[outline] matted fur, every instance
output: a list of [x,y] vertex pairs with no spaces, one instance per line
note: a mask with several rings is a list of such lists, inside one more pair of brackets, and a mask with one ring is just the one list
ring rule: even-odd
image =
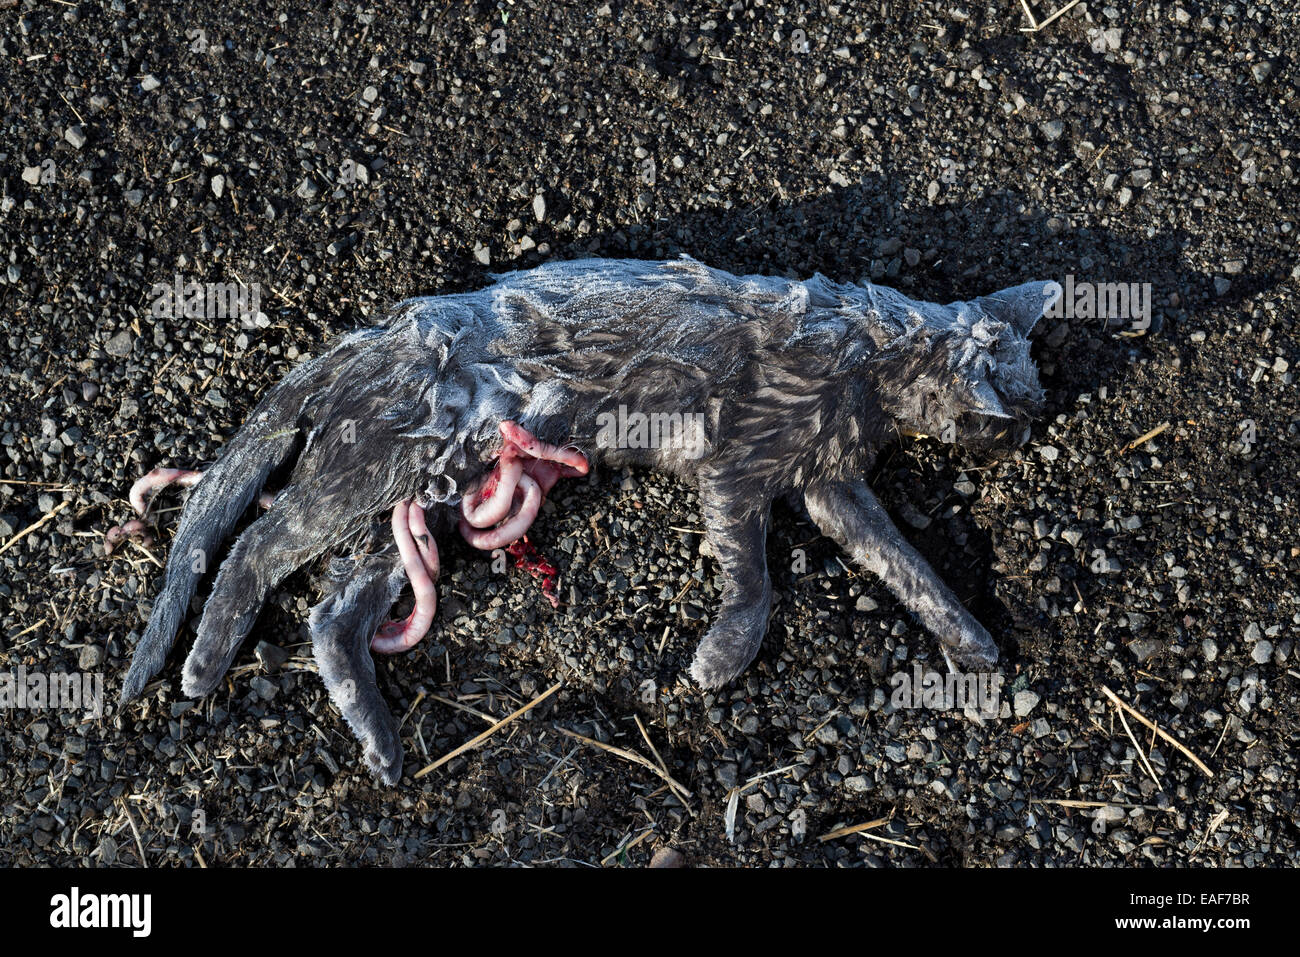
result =
[[[321,674],[379,777],[391,783],[400,776],[401,754],[396,726],[378,694],[367,641],[402,587],[400,559],[375,520],[414,495],[431,510],[431,531],[444,530],[463,488],[490,468],[501,420],[513,419],[547,442],[579,447],[593,464],[637,464],[668,471],[698,488],[706,531],[726,583],[722,604],[698,651],[690,673],[705,688],[719,687],[739,674],[756,655],[766,627],[771,591],[763,553],[770,503],[778,496],[801,493],[814,520],[864,566],[877,573],[959,661],[988,666],[998,655],[989,636],[900,535],[863,480],[882,445],[902,430],[940,436],[982,451],[1022,443],[1043,400],[1026,334],[1059,292],[1051,283],[1030,283],[974,300],[945,305],[916,301],[883,286],[728,274],[686,257],[668,262],[588,259],[495,276],[495,284],[473,293],[412,299],[396,306],[381,325],[351,333],[325,354],[297,368],[266,396],[199,483],[184,510],[155,608],[122,687],[128,701],[160,670],[197,585],[195,554],[212,557],[274,470],[291,467],[288,483],[271,508],[241,535],[219,570],[182,677],[185,694],[199,697],[216,687],[270,592],[295,568],[345,545],[352,554],[333,559],[325,596],[309,620]],[[621,408],[635,412],[702,416],[703,447],[614,448],[597,444],[602,417]]]

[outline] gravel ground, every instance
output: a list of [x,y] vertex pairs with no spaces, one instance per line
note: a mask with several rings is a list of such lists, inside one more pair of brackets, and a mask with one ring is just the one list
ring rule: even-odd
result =
[[[1019,3],[899,4],[458,3],[413,10],[348,4],[46,3],[0,3],[0,304],[7,319],[0,365],[0,546],[0,581],[0,663],[8,670],[102,672],[111,702],[147,613],[176,511],[164,512],[159,545],[103,554],[102,532],[128,515],[124,492],[144,469],[208,463],[265,389],[321,345],[407,295],[475,289],[488,273],[582,255],[693,256],[725,270],[875,279],[941,302],[1036,278],[1153,284],[1152,324],[1143,336],[1086,316],[1043,320],[1035,341],[1050,404],[1029,446],[1002,463],[967,460],[928,440],[897,448],[871,478],[895,517],[1004,649],[1002,715],[979,723],[960,712],[892,707],[890,675],[938,663],[934,643],[888,595],[794,513],[779,510],[768,546],[778,604],[759,660],[732,690],[703,696],[682,675],[719,595],[692,491],[651,473],[606,471],[558,490],[535,532],[564,570],[559,612],[522,573],[499,574],[463,544],[448,544],[436,631],[412,654],[378,662],[381,686],[403,724],[408,774],[396,789],[375,786],[315,675],[305,639],[311,568],[279,591],[220,693],[198,703],[179,699],[179,654],[139,704],[92,719],[71,710],[0,710],[0,864],[643,864],[667,846],[695,865],[1280,865],[1297,863],[1298,402],[1297,397],[1296,15],[1281,4],[1082,3],[1034,34]],[[263,321],[153,317],[151,287],[175,278],[261,284]],[[562,690],[473,750],[417,781],[410,775],[561,680]],[[562,728],[663,762],[690,795],[682,801],[646,768],[562,734]],[[1212,778],[1130,716],[1131,740],[1103,688],[1159,724],[1213,769]],[[817,840],[834,829],[884,818],[864,834]]]

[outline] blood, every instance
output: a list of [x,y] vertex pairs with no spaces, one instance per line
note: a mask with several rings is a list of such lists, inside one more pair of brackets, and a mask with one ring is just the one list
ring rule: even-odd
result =
[[515,568],[526,570],[533,577],[541,580],[541,587],[543,594],[554,608],[559,608],[559,599],[556,588],[559,570],[545,555],[541,553],[526,535],[506,547],[506,552],[515,558]]
[[[562,448],[543,442],[515,422],[505,421],[499,427],[504,442],[493,469],[485,475],[477,489],[471,488],[461,510],[460,532],[471,545],[485,549],[503,547],[515,560],[515,567],[524,569],[542,582],[543,593],[555,608],[560,603],[555,589],[559,571],[529,540],[526,533],[534,520],[541,502],[560,478],[585,475],[590,468],[585,456],[573,447]],[[510,482],[510,511],[497,522],[507,489],[503,482]],[[502,499],[493,508],[482,508],[494,495]]]

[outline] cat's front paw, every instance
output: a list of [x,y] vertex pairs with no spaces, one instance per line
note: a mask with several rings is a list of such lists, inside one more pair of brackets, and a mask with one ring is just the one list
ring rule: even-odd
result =
[[364,746],[364,761],[374,777],[386,785],[395,786],[400,779],[403,765],[403,757],[400,741],[395,739],[385,740],[381,739],[366,742]]
[[712,691],[722,687],[739,675],[749,661],[738,661],[736,657],[701,647],[696,653],[689,670],[691,677],[703,690]]
[[[397,727],[387,710],[371,709],[345,699],[340,711],[362,748],[364,762],[376,780],[393,787],[400,781],[403,765],[403,750]],[[337,696],[333,696],[336,704],[340,703]]]
[[999,651],[988,631],[978,622],[968,616],[966,620],[961,622],[951,631],[941,637],[946,651],[953,663],[971,671],[989,671],[999,660]]
[[690,668],[690,675],[700,687],[706,690],[715,690],[727,684],[743,672],[757,655],[766,629],[766,610],[753,609],[743,612],[720,615],[701,642]]

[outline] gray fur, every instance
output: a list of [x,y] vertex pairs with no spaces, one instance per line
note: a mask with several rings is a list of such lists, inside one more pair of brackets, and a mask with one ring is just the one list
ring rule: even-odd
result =
[[[325,597],[310,611],[309,626],[317,668],[332,700],[363,747],[364,761],[376,777],[391,785],[400,779],[402,755],[397,726],[378,690],[369,639],[399,596],[406,579],[401,562],[390,539],[386,550],[331,560]],[[376,538],[383,533],[382,525],[374,530]]]
[[[880,448],[901,430],[947,437],[978,451],[1006,450],[1023,442],[1043,400],[1026,335],[1053,299],[1052,284],[1029,283],[965,303],[924,303],[874,284],[731,275],[684,257],[672,262],[584,259],[498,276],[496,284],[470,294],[411,299],[396,306],[382,325],[350,334],[329,353],[298,368],[267,396],[198,486],[185,509],[161,593],[124,683],[122,700],[130,700],[160,668],[198,581],[184,557],[192,547],[216,548],[274,468],[299,452],[287,485],[270,510],[244,531],[218,573],[183,674],[186,694],[204,694],[217,685],[271,590],[293,570],[332,548],[351,543],[398,502],[415,494],[443,526],[465,487],[490,467],[502,419],[513,419],[549,443],[578,445],[592,463],[643,465],[667,471],[698,488],[706,530],[726,584],[720,608],[691,665],[691,676],[707,689],[728,683],[754,659],[765,631],[772,590],[763,555],[770,504],[775,497],[802,493],[813,519],[863,566],[878,574],[959,661],[986,666],[998,657],[993,641],[899,533],[863,481]],[[400,566],[391,547],[334,561],[328,595],[312,612],[311,628],[322,675],[379,777],[395,782],[402,762],[394,724],[379,696],[365,641],[400,588]],[[597,444],[600,416],[621,406],[642,413],[701,413],[706,426],[704,454],[688,455],[680,448],[605,448]],[[355,696],[339,697],[347,681],[355,682]],[[350,421],[357,441],[345,441]]]

